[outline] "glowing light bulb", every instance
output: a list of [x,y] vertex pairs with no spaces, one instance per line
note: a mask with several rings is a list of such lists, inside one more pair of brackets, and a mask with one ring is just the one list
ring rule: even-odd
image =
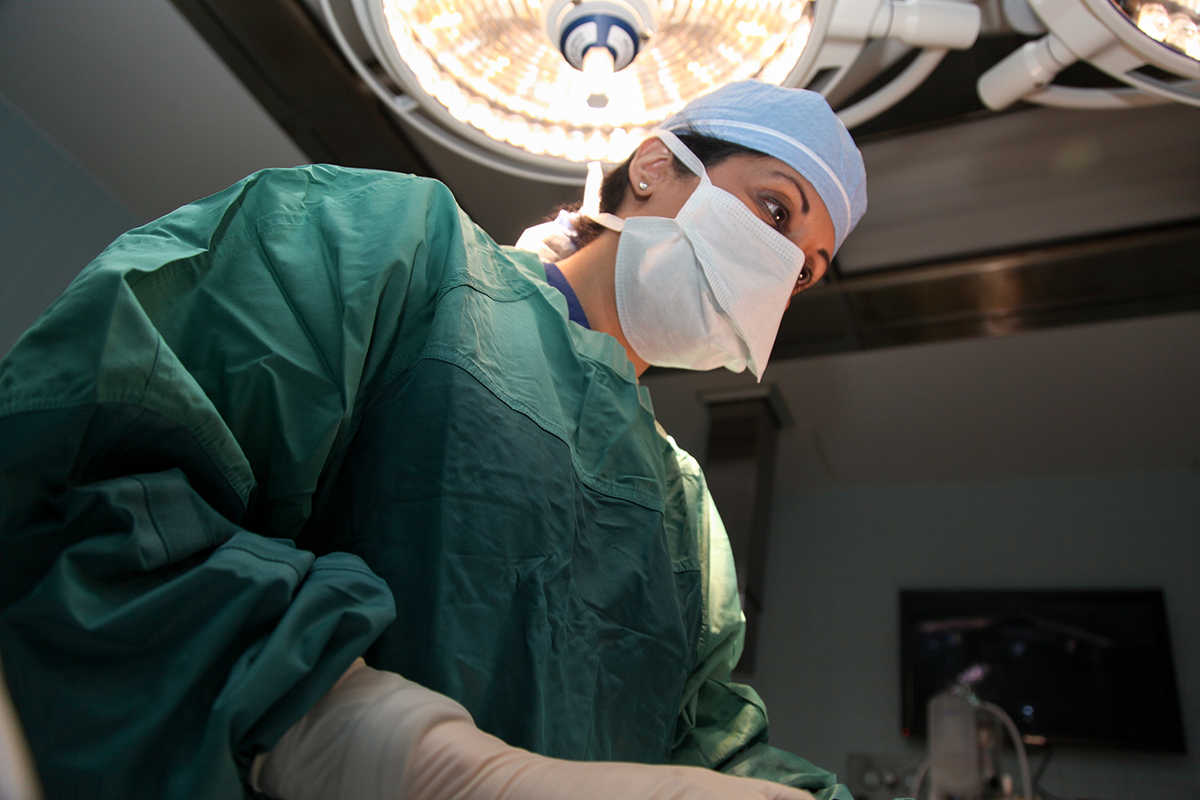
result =
[[481,128],[487,135],[494,139],[504,141],[507,128],[505,119],[493,112],[488,114]]
[[546,152],[555,156],[565,156],[567,152],[568,144],[567,132],[560,126],[555,125],[550,127],[547,131]]
[[539,155],[543,154],[547,152],[547,134],[544,128],[540,126],[531,126],[529,135],[526,141],[525,148],[530,152]]
[[468,120],[473,125],[485,131],[492,117],[487,104],[478,100],[469,103],[466,111]]
[[[648,0],[659,10],[653,36],[627,68],[615,73],[612,54],[604,44],[584,52],[583,71],[571,67],[546,38],[542,10],[550,0],[524,0],[501,4],[484,0],[362,0],[379,5],[386,25],[384,35],[412,75],[393,75],[418,101],[441,104],[452,118],[502,142],[554,158],[620,160],[656,125],[712,86],[751,76],[779,84],[792,71],[807,41],[812,22],[813,0]],[[1200,0],[1156,0],[1167,19],[1161,42],[1171,28],[1170,13]],[[1193,46],[1190,29],[1180,26],[1173,35],[1174,46],[1186,52]]]
[[584,161],[587,157],[587,143],[585,138],[581,131],[577,130],[572,130],[567,137],[566,157],[571,160],[579,162]]
[[1143,4],[1139,9],[1136,24],[1146,34],[1157,41],[1163,42],[1171,25],[1171,19],[1165,7],[1157,3]]
[[608,141],[604,134],[599,129],[595,129],[588,138],[586,144],[586,158],[590,161],[598,161],[606,158],[609,150]]
[[525,147],[529,139],[530,129],[528,123],[524,118],[519,115],[514,114],[508,116],[504,126],[504,136],[505,140],[519,147]]
[[613,155],[618,154],[631,148],[632,144],[628,143],[629,137],[627,131],[623,128],[616,128],[611,133],[608,140],[609,150],[608,160],[623,160],[623,157],[614,159]]
[[1171,16],[1171,25],[1165,37],[1165,43],[1179,50],[1194,59],[1200,59],[1200,29],[1194,21],[1184,14],[1177,14]]
[[609,149],[606,159],[611,162],[616,163],[624,161],[631,153],[636,145],[640,143],[641,139],[635,139],[623,128],[617,128],[612,133],[609,140]]
[[584,89],[587,93],[586,104],[592,108],[604,108],[608,106],[610,99],[612,77],[615,71],[614,59],[610,51],[605,47],[592,47],[585,55],[583,61]]
[[462,21],[462,17],[461,13],[455,12],[447,12],[434,17],[427,25],[429,29],[448,28],[453,28],[459,25]]

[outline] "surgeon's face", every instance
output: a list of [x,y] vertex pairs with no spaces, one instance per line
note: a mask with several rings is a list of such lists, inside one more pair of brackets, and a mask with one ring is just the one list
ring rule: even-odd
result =
[[[836,240],[834,226],[828,209],[811,183],[785,162],[772,157],[749,155],[734,155],[705,170],[713,184],[738,198],[758,216],[798,246],[805,254],[805,265],[791,293],[791,297],[816,283],[828,271]],[[630,176],[635,186],[644,179],[648,185],[647,190],[635,191],[637,202],[623,209],[626,216],[650,216],[675,217],[700,182],[697,176],[678,177],[670,164],[670,153],[658,139],[650,139],[643,145],[631,163]]]
[[713,184],[737,197],[761,218],[797,245],[805,253],[805,265],[792,292],[792,296],[817,282],[828,271],[836,240],[835,230],[830,213],[814,187],[793,168],[777,158],[739,155],[727,159],[706,170]]

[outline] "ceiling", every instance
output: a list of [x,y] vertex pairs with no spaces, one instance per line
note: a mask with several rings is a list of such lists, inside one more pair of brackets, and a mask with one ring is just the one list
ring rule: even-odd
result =
[[[972,53],[954,55],[905,103],[854,131],[868,166],[871,206],[839,255],[834,274],[791,304],[766,378],[779,383],[798,423],[784,435],[795,455],[781,470],[781,480],[833,483],[956,479],[1120,469],[1200,469],[1200,201],[1200,110],[1177,105],[1118,112],[1074,112],[1022,107],[1000,115],[982,109],[972,92],[973,76],[1013,47],[1013,39],[987,39]],[[318,161],[414,171],[445,180],[471,216],[500,241],[514,241],[519,231],[579,191],[493,174],[401,128],[342,62],[299,0],[0,0],[0,93],[143,220],[225,187],[256,169]],[[663,423],[697,453],[703,450],[701,389],[753,386],[745,375],[661,373],[648,377]]]

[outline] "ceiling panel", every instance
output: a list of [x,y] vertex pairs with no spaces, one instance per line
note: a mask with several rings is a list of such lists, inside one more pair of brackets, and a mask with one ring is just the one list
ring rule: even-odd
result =
[[5,0],[0,3],[0,92],[78,160],[143,219],[151,219],[191,201],[224,188],[251,172],[269,166],[291,166],[309,160],[176,9],[164,0],[99,0],[81,3],[74,0]]
[[869,211],[838,254],[840,271],[847,275],[886,267],[926,264],[966,255],[1012,251],[1047,243],[1140,228],[1179,220],[1200,218],[1200,108],[1169,104],[1156,107],[1115,111],[1083,111],[1037,108],[979,118],[866,143],[862,148],[868,175]]

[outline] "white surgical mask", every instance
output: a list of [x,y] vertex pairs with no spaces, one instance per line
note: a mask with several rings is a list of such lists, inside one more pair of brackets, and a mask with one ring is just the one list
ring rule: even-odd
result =
[[805,261],[801,249],[751,211],[740,199],[712,184],[701,162],[672,132],[659,130],[653,132],[685,166],[700,176],[700,183],[674,219],[636,216],[622,221],[605,213],[598,221],[621,232],[616,260],[616,299],[621,328],[636,353],[649,364],[705,371],[723,366],[737,373],[747,368],[760,380],[787,304]]

